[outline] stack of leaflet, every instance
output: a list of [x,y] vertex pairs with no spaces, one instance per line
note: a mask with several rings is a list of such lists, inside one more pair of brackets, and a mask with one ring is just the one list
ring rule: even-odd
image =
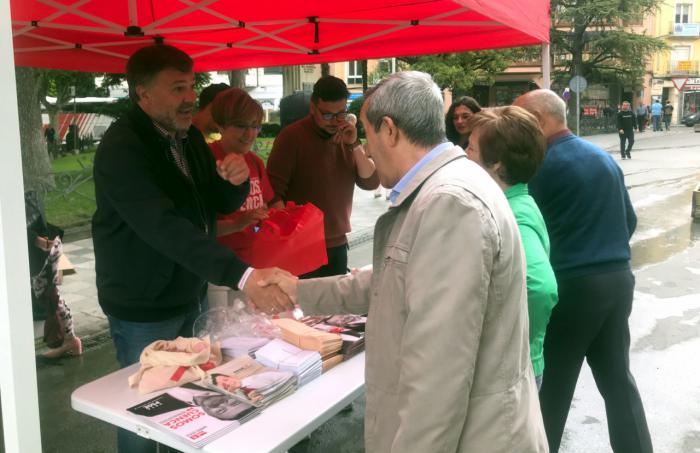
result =
[[229,337],[220,341],[221,352],[225,355],[234,358],[245,356],[253,357],[255,352],[261,347],[268,343],[271,339],[262,337]]
[[342,338],[336,333],[326,332],[309,327],[303,323],[290,318],[272,320],[282,330],[282,338],[287,342],[305,350],[317,351],[325,359],[338,354],[342,346]]
[[204,379],[197,384],[256,407],[266,407],[294,392],[297,387],[297,378],[293,372],[273,369],[264,366],[247,356],[241,356],[209,371]]
[[335,316],[311,316],[300,319],[304,324],[318,330],[339,334],[342,340],[342,347],[340,352],[343,356],[343,360],[347,360],[364,350],[364,344],[366,316],[350,315],[337,315]]
[[129,412],[144,417],[145,422],[182,441],[194,448],[199,448],[225,435],[260,413],[261,409],[232,398],[211,398],[216,394],[195,383],[188,383],[178,387],[169,388],[166,392],[149,399],[135,406],[127,408]]
[[256,360],[267,367],[280,370],[293,372],[297,376],[300,387],[321,375],[322,367],[322,362],[320,354],[315,351],[309,351],[301,349],[280,339],[274,339],[259,349],[255,354]]

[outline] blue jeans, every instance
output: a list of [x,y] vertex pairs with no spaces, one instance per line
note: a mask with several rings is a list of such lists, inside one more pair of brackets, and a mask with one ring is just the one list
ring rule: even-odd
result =
[[[193,333],[192,329],[194,322],[201,310],[206,309],[206,301],[197,309],[187,314],[163,321],[155,322],[134,322],[121,320],[108,315],[110,331],[116,349],[117,359],[122,368],[137,363],[144,348],[156,340],[174,340],[177,336],[192,337]],[[142,437],[128,430],[119,428],[117,433],[118,453],[157,453],[158,446],[156,442]],[[170,451],[168,448],[161,447],[160,451]]]
[[661,116],[659,115],[653,115],[652,118],[653,127],[653,131],[661,131]]

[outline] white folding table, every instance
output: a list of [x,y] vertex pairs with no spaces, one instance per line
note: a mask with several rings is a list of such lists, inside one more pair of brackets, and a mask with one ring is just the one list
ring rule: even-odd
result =
[[149,425],[139,416],[129,413],[126,409],[162,392],[155,392],[150,395],[140,395],[137,390],[128,387],[127,378],[138,370],[138,364],[117,371],[80,387],[72,393],[71,402],[74,410],[137,433],[142,436],[185,452],[251,453],[283,452],[297,443],[345,407],[364,392],[364,352],[346,361],[341,363],[310,383],[298,389],[295,393],[263,410],[261,414],[222,437],[199,449],[192,448],[170,435]]

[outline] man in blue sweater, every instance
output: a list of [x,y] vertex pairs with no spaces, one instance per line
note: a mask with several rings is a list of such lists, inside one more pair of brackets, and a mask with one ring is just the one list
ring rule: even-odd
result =
[[582,363],[585,358],[590,366],[598,388],[605,401],[611,447],[617,453],[642,453],[653,452],[642,402],[629,368],[630,335],[628,321],[633,302],[634,277],[631,271],[629,240],[636,226],[636,217],[625,186],[623,173],[610,155],[591,143],[573,135],[566,127],[566,104],[557,94],[549,90],[535,90],[517,98],[514,104],[532,112],[538,119],[548,142],[544,163],[529,185],[530,192],[541,209],[551,239],[551,263],[556,275],[559,291],[559,303],[553,310],[545,337],[544,350],[545,368],[540,396],[541,407],[551,453],[558,451]]

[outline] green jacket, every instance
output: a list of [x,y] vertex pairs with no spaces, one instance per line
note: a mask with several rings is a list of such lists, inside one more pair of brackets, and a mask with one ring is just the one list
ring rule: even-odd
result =
[[550,245],[547,230],[541,213],[534,200],[528,193],[527,185],[520,183],[509,188],[504,192],[514,214],[520,233],[527,263],[527,290],[528,302],[530,354],[535,376],[540,376],[544,370],[543,344],[547,325],[553,308],[558,300],[558,293],[556,279],[549,260]]

